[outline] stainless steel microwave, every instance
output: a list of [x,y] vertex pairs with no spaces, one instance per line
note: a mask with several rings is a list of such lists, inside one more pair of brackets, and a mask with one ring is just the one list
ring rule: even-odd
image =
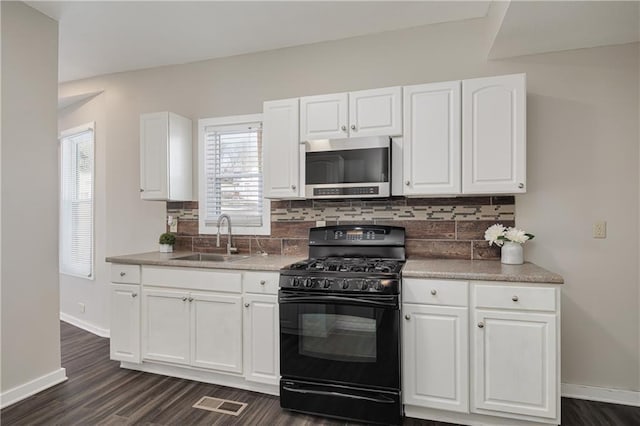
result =
[[389,137],[364,137],[357,138],[326,140],[314,140],[305,142],[305,198],[362,198],[385,197],[390,196],[390,150],[391,142]]

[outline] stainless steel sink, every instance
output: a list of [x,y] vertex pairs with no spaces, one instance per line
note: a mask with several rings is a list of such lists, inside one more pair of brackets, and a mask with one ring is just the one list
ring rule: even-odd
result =
[[248,258],[248,255],[231,255],[211,253],[197,253],[189,255],[175,257],[171,260],[178,260],[201,261],[211,261],[216,262],[235,261]]

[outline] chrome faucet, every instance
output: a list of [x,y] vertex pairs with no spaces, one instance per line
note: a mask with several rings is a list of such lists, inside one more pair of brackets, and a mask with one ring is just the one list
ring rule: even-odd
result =
[[221,225],[224,219],[228,220],[227,221],[228,229],[227,255],[231,255],[233,253],[237,252],[237,248],[232,246],[232,230],[231,219],[229,215],[225,214],[221,214],[218,218],[217,224],[218,230],[217,235],[216,246],[220,248],[220,235]]

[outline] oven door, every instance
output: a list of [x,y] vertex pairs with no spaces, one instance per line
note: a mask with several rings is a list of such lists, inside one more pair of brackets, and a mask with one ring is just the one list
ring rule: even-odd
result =
[[280,290],[279,297],[280,320],[281,372],[282,377],[322,381],[331,383],[363,385],[394,389],[399,389],[400,383],[399,358],[399,330],[400,314],[397,295],[379,295],[327,293],[317,294],[306,292]]

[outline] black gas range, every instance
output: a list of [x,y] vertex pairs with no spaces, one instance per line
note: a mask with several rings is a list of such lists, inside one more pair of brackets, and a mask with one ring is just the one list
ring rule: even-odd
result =
[[350,225],[312,228],[309,235],[309,259],[285,267],[280,272],[280,326],[281,370],[280,399],[282,408],[347,419],[390,424],[399,424],[403,415],[400,393],[400,278],[405,259],[405,228],[373,225],[361,226]]

